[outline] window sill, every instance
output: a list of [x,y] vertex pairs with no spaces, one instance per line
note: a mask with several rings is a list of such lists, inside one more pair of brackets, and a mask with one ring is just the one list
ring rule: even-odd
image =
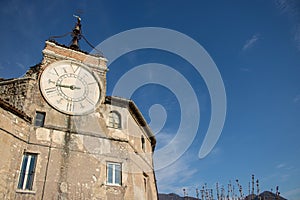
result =
[[117,127],[107,126],[107,128],[112,129],[118,130],[122,130],[121,127]]
[[121,187],[123,185],[118,184],[106,183],[106,186]]
[[16,193],[29,194],[36,194],[36,191],[32,190],[26,190],[18,189],[17,188]]

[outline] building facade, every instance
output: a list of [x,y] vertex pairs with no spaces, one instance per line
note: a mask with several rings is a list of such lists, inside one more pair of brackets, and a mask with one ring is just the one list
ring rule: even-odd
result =
[[157,199],[157,190],[152,158],[156,142],[155,138],[139,110],[133,101],[117,97],[106,97],[106,84],[107,60],[102,56],[92,55],[77,49],[70,48],[52,41],[46,41],[41,63],[31,67],[23,77],[14,79],[0,79],[0,157],[0,199],[91,199],[111,200],[116,199],[135,200],[152,200]]

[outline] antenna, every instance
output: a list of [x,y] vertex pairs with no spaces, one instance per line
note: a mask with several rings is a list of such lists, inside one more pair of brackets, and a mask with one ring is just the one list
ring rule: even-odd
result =
[[199,200],[199,191],[197,187],[196,189],[196,196],[198,200]]
[[219,188],[218,183],[217,181],[216,186],[217,196],[217,200],[220,200]]
[[237,199],[236,198],[235,192],[235,188],[233,184],[232,186],[232,192],[233,200]]
[[251,189],[250,182],[250,181],[248,183],[248,195],[252,194],[250,192]]
[[278,200],[280,195],[279,188],[279,186],[276,186],[276,200]]
[[257,195],[259,195],[259,180],[257,178],[256,182],[257,190]]
[[[228,189],[228,198],[229,200],[231,196],[231,200],[233,197],[233,192],[232,187],[231,180],[229,180]],[[231,195],[230,196],[230,194],[231,194]]]
[[209,195],[211,200],[213,200],[213,189],[209,189],[210,193],[210,195]]
[[209,198],[209,192],[207,188],[207,183],[204,184],[205,188],[205,196],[206,200],[210,199]]
[[204,186],[202,186],[202,190],[200,190],[201,192],[201,200],[204,200],[204,193],[205,189],[204,191]]
[[227,194],[227,199],[229,200],[230,194],[230,184],[228,184],[228,188],[226,189],[228,189]]
[[221,198],[222,200],[225,199],[225,190],[223,184],[221,187]]
[[237,184],[239,189],[240,195],[239,199],[238,197],[239,200],[243,199],[243,196],[242,187],[239,183],[238,179],[236,179]]
[[255,198],[254,197],[254,175],[252,175],[252,190],[251,199]]
[[260,193],[259,186],[259,180],[258,179],[256,180],[257,192],[258,200],[260,200],[260,196],[259,191]]

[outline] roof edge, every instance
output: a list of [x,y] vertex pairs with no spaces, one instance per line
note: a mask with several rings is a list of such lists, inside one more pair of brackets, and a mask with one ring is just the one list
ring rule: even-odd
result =
[[71,48],[70,47],[63,44],[61,44],[56,41],[52,39],[49,39],[45,41],[45,44],[51,44],[51,43],[57,46],[68,49],[73,51],[82,53],[86,55],[93,56],[101,59],[105,59],[107,61],[105,57],[103,56],[105,55],[100,54],[102,55],[98,54],[92,54],[83,50],[79,49],[75,49]]
[[126,108],[128,108],[129,112],[133,115],[134,118],[147,134],[151,142],[152,150],[154,151],[156,144],[156,140],[155,136],[150,128],[147,123],[145,119],[140,111],[136,105],[133,100],[131,100],[119,97],[111,96],[106,96],[105,101],[106,104],[109,104],[118,106]]
[[4,100],[0,98],[0,107],[7,111],[12,113],[16,115],[22,119],[26,121],[31,123],[32,121],[32,117],[29,116],[24,112],[18,109]]

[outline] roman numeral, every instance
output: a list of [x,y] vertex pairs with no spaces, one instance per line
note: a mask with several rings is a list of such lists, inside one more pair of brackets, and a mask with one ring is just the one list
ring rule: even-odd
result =
[[81,103],[80,104],[80,108],[84,109],[82,108],[86,107]]
[[66,110],[72,112],[74,109],[74,103],[71,101],[70,101],[67,103]]
[[46,88],[45,91],[48,96],[51,96],[57,94],[57,92],[58,92],[56,87],[49,87],[51,88]]
[[[54,67],[52,72],[50,69],[49,73],[53,75],[59,76],[59,75],[56,69]],[[54,71],[54,72],[53,73],[53,71]]]
[[59,103],[57,104],[61,104],[61,103],[63,99],[64,98],[61,98],[55,102]]
[[[78,71],[79,67],[80,66],[75,66],[71,65],[71,67],[73,71],[73,73],[76,73]],[[74,70],[74,68],[75,68],[75,69]]]
[[88,85],[96,84],[96,82],[90,82],[92,83],[88,83]]
[[86,96],[86,101],[87,101],[92,105],[94,105],[95,102],[87,97]]
[[54,67],[53,69],[55,72],[58,77],[59,75],[56,69]]
[[50,78],[48,81],[49,85],[51,83],[55,84],[55,81],[52,81]]

